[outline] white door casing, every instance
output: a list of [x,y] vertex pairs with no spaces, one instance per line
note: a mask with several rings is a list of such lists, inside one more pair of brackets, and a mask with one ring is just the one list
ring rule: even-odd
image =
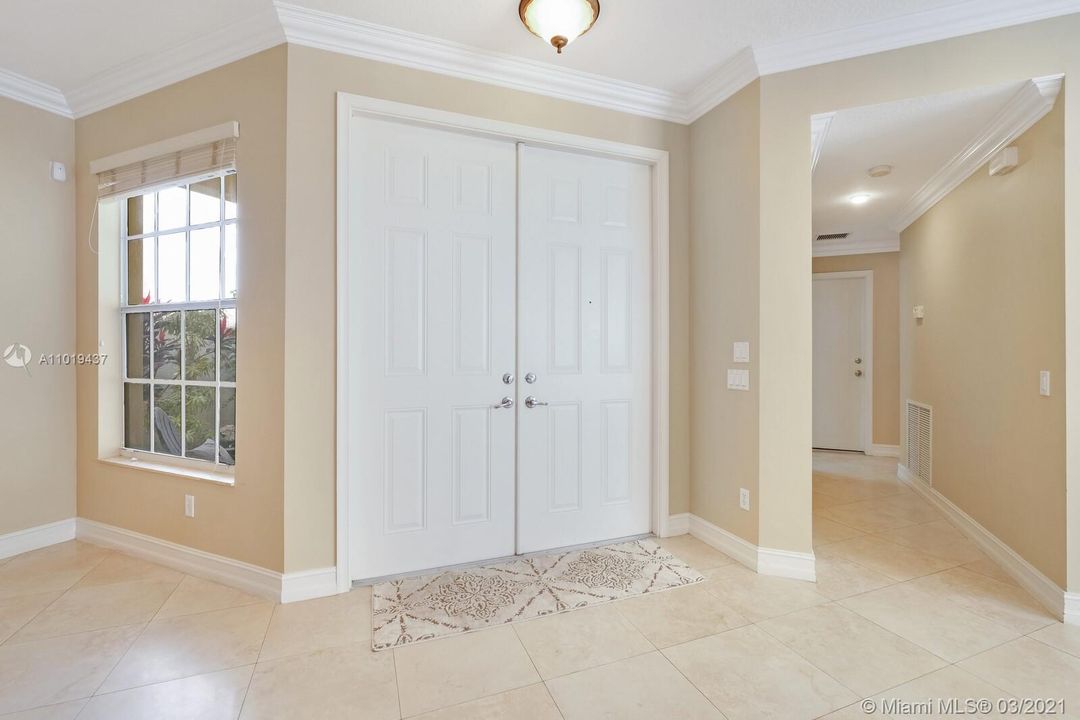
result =
[[873,299],[871,270],[833,273],[816,273],[813,279],[813,447],[824,449],[867,451],[871,445],[872,385],[872,307]]
[[495,409],[501,397],[514,395],[514,387],[502,384],[502,374],[514,372],[516,187],[514,143],[370,118],[360,118],[349,164],[352,172],[348,287],[350,336],[361,340],[352,346],[349,388],[354,420],[350,427],[348,451],[361,460],[350,464],[357,492],[350,507],[355,578],[368,578],[509,555],[514,553],[514,409]]
[[[644,164],[522,145],[519,152],[518,407],[518,553],[647,533],[650,528],[650,234],[650,169]],[[528,396],[548,404],[529,408]]]

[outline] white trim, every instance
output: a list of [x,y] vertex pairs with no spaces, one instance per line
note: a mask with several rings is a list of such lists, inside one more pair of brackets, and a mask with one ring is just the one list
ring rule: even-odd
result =
[[368,115],[420,123],[441,129],[512,140],[537,146],[645,162],[652,166],[653,227],[652,330],[653,334],[652,391],[652,490],[650,524],[653,533],[661,537],[668,535],[670,445],[669,440],[670,404],[669,349],[670,338],[669,155],[665,150],[619,143],[578,135],[339,92],[337,119],[337,174],[336,431],[336,562],[338,590],[343,592],[351,586],[349,533],[348,382],[348,301],[348,263],[350,120],[355,115]]
[[76,521],[74,517],[64,520],[48,523],[9,533],[0,536],[0,559],[5,559],[23,553],[68,541],[73,540],[76,534]]
[[685,112],[679,121],[688,124],[698,119],[759,77],[759,71],[752,47],[746,47],[725,61],[712,75],[707,78],[689,94],[684,102]]
[[236,61],[281,44],[284,40],[284,33],[273,8],[268,7],[252,15],[219,26],[188,42],[147,55],[143,55],[99,73],[78,87],[66,93],[67,103],[75,117],[82,117],[98,111]]
[[[1066,608],[1066,594],[1060,587],[950,500],[913,473],[904,465],[899,464],[897,473],[898,479],[910,486],[913,490],[936,507],[959,530],[972,541],[1022,587],[1034,596],[1042,605],[1059,619],[1064,619]],[[1080,616],[1075,611],[1077,607],[1073,604],[1070,609],[1072,623],[1080,622]],[[1075,596],[1069,598],[1070,602],[1075,603]]]
[[836,114],[835,112],[828,112],[812,115],[810,124],[811,128],[811,153],[812,167],[811,169],[812,175],[815,170],[831,124]]
[[280,598],[282,604],[329,596],[339,593],[335,566],[284,574],[281,579]]
[[816,559],[814,554],[766,548],[762,548],[696,515],[689,514],[689,530],[690,534],[710,546],[721,551],[750,569],[761,574],[814,582],[816,581]]
[[1053,108],[1062,84],[1063,74],[1030,79],[1023,86],[980,132],[953,158],[924,184],[896,215],[890,224],[891,229],[900,232],[904,230],[986,163],[1000,150],[1032,126]]
[[62,92],[57,88],[7,70],[0,68],[0,95],[31,106],[69,118],[74,117]]
[[816,559],[814,554],[766,548],[759,548],[757,570],[759,574],[781,577],[812,582],[816,582]]
[[90,172],[96,174],[187,149],[209,144],[223,139],[239,137],[239,122],[229,121],[220,124],[138,147],[91,161]]
[[690,513],[680,513],[669,516],[667,524],[667,534],[657,537],[671,537],[690,533]]
[[873,348],[874,342],[874,274],[871,270],[812,273],[812,282],[822,282],[845,279],[862,279],[864,283],[863,344],[863,365],[864,381],[861,402],[860,435],[860,448],[844,448],[845,449],[856,449],[868,453],[872,447],[873,427],[873,396],[874,364]]
[[866,452],[867,455],[881,457],[900,458],[900,447],[896,445],[881,444],[873,443]]
[[685,99],[682,95],[642,85],[486,50],[459,43],[282,2],[275,2],[279,20],[289,43],[393,64],[623,112],[677,122],[686,122]]
[[894,252],[899,252],[900,248],[899,239],[899,233],[889,236],[875,239],[853,240],[849,239],[812,241],[812,257],[825,257]]
[[1063,622],[1067,624],[1076,625],[1080,626],[1080,593],[1069,593],[1067,591],[1064,595],[1064,603]]
[[280,573],[246,563],[129,530],[83,518],[78,518],[76,536],[80,540],[107,547],[200,577],[231,586],[274,601],[280,600],[282,587],[282,577]]

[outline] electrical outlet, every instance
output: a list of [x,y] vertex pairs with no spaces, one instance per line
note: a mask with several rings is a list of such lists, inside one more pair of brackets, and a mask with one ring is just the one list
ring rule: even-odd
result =
[[1045,370],[1040,371],[1040,395],[1046,397],[1050,396],[1050,372]]
[[189,518],[195,518],[195,497],[192,495],[185,495],[185,516]]
[[750,510],[750,491],[745,488],[740,488],[739,495],[739,505],[742,510]]

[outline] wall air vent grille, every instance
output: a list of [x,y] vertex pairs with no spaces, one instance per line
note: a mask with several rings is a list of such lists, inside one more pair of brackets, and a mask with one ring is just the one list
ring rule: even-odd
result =
[[933,415],[932,407],[908,399],[906,408],[907,428],[906,455],[907,459],[906,466],[909,471],[928,485],[932,485],[932,449]]
[[839,233],[821,234],[816,236],[815,241],[834,240],[846,239],[851,233],[843,232],[845,233]]

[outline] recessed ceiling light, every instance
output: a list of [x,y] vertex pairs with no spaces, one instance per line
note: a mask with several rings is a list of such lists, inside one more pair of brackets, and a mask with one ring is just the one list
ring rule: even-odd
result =
[[877,178],[889,175],[893,170],[893,166],[888,164],[881,164],[870,168],[867,172],[870,177]]
[[849,197],[849,201],[853,204],[857,205],[861,205],[867,203],[872,197],[870,193],[861,192],[853,194]]
[[519,17],[528,30],[552,45],[560,55],[564,47],[590,30],[599,15],[599,0],[521,0],[519,7]]

